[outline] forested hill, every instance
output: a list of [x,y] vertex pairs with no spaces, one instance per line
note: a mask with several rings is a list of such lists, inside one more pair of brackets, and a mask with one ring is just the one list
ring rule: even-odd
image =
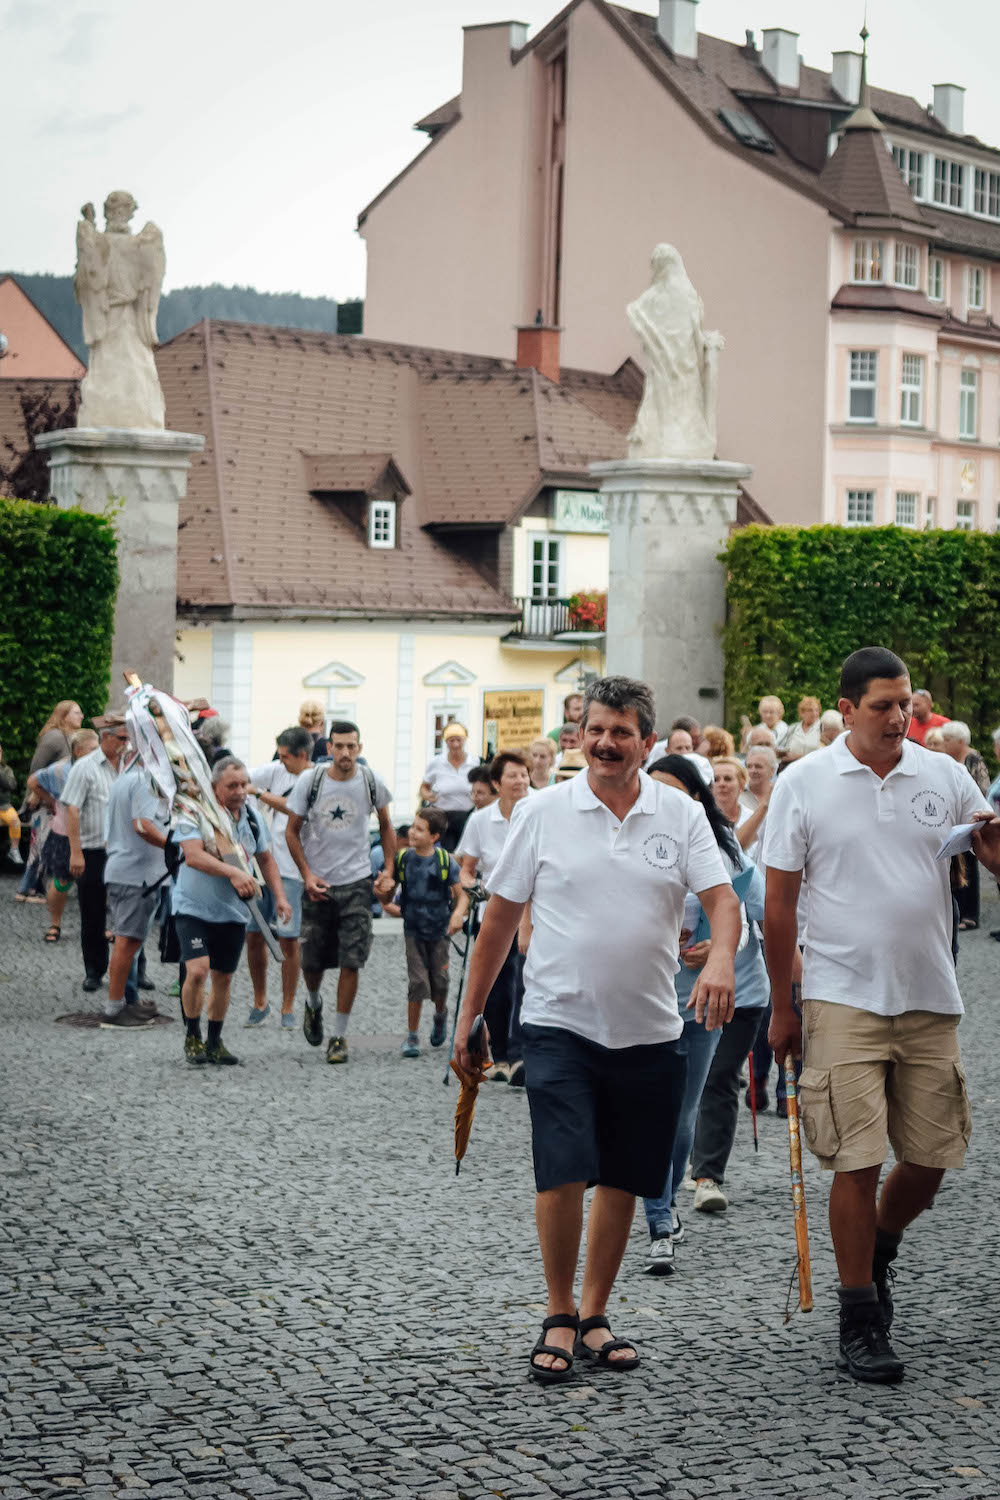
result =
[[[217,285],[178,288],[161,298],[157,321],[158,336],[163,342],[205,317],[331,332],[354,333],[361,331],[361,303],[355,301],[340,303],[326,297],[305,297],[297,293],[263,293],[249,287],[228,287]],[[86,362],[87,352],[83,341],[80,309],[74,298],[72,276],[11,272],[25,292],[80,358]]]

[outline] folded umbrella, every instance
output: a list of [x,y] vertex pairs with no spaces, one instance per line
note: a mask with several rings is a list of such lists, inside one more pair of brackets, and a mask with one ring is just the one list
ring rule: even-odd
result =
[[460,1174],[460,1166],[468,1146],[480,1083],[485,1076],[487,1053],[487,1039],[483,1017],[478,1016],[471,1027],[467,1045],[468,1056],[479,1066],[471,1082],[462,1078],[453,1058],[450,1065],[460,1079],[461,1086],[454,1117],[456,1176]]

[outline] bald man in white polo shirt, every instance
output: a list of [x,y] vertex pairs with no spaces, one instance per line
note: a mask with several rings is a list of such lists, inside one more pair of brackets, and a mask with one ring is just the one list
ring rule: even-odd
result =
[[[612,1337],[606,1307],[624,1253],[637,1194],[663,1193],[684,1080],[684,1060],[674,1049],[682,1030],[673,983],[686,891],[694,889],[711,921],[713,944],[691,1003],[710,1028],[724,1024],[733,1011],[733,958],[740,936],[739,905],[701,805],[675,789],[653,781],[640,770],[655,742],[655,711],[650,688],[628,678],[610,676],[587,687],[582,724],[587,773],[521,800],[512,814],[510,832],[487,887],[491,890],[456,1034],[456,1065],[468,1078],[473,1072],[467,1037],[513,940],[526,901],[532,901],[533,933],[526,960],[522,1028],[537,1193],[536,1217],[548,1291],[548,1314],[530,1360],[531,1376],[545,1384],[571,1379],[574,1358],[624,1372],[640,1363],[632,1341]],[[574,1294],[585,1187],[597,1184],[588,1221],[586,1265],[579,1305]]]
[[[888,1282],[902,1233],[931,1203],[947,1168],[962,1166],[972,1124],[956,1034],[962,1010],[952,954],[952,906],[948,864],[934,858],[951,827],[981,820],[974,851],[988,868],[1000,871],[1000,823],[963,767],[906,739],[912,712],[911,680],[901,659],[882,647],[857,650],[842,666],[839,707],[848,731],[827,748],[798,761],[779,778],[771,798],[763,854],[767,872],[765,938],[773,1007],[769,1042],[779,1060],[805,1049],[800,1091],[803,1133],[810,1149],[835,1176],[830,1199],[830,1222],[841,1285],[839,1366],[861,1382],[896,1383],[904,1369],[888,1339],[894,1309]],[[809,880],[809,915],[803,966],[801,1027],[792,1003],[792,968],[797,936],[796,904],[803,873]],[[897,1161],[877,1199],[879,1176],[891,1143]]]

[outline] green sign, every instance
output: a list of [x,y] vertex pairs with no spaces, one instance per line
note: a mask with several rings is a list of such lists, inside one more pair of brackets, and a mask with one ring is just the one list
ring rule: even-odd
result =
[[553,499],[553,528],[560,531],[606,534],[608,529],[605,501],[601,495],[588,491],[555,490]]

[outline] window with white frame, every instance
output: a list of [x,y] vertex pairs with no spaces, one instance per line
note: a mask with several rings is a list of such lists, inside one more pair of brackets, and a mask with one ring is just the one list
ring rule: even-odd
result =
[[560,596],[560,584],[562,543],[560,538],[551,536],[535,536],[531,543],[531,598],[538,600],[552,599]]
[[983,266],[970,265],[967,269],[967,308],[971,311],[982,311],[985,307],[985,274]]
[[893,159],[915,198],[923,198],[924,168],[924,158],[922,152],[895,145],[892,149]]
[[876,418],[878,355],[871,351],[851,351],[850,357],[848,420],[858,422],[874,422]]
[[882,240],[864,238],[853,241],[852,282],[881,282],[883,278],[884,245]]
[[912,528],[916,527],[918,520],[919,495],[915,492],[895,492],[895,522],[896,526]]
[[396,547],[396,501],[372,501],[369,506],[368,523],[368,539],[370,547],[387,549]]
[[900,420],[903,425],[919,426],[922,422],[923,388],[924,378],[924,359],[921,355],[903,354],[901,365],[901,397]]
[[932,496],[927,497],[925,512],[925,529],[933,529],[936,524],[936,497]]
[[919,249],[914,245],[899,241],[895,244],[894,270],[894,281],[897,285],[916,289],[919,285]]
[[976,502],[969,500],[961,500],[956,503],[956,514],[955,529],[969,531],[975,529],[976,521]]
[[933,198],[935,202],[946,206],[962,208],[964,195],[965,169],[964,164],[939,157],[935,158]]
[[979,379],[978,370],[966,369],[961,371],[960,389],[959,437],[969,439],[976,439],[978,430],[978,411]]
[[939,256],[930,256],[928,262],[928,296],[931,301],[943,301],[945,293],[945,264],[943,258]]
[[451,723],[456,721],[467,727],[469,723],[469,707],[468,700],[453,700],[449,697],[445,701],[437,700],[428,704],[428,759],[444,751],[443,729]]
[[989,218],[1000,218],[1000,173],[977,168],[974,177],[974,212]]
[[875,490],[848,490],[846,498],[846,525],[851,526],[866,526],[873,525],[875,521]]

